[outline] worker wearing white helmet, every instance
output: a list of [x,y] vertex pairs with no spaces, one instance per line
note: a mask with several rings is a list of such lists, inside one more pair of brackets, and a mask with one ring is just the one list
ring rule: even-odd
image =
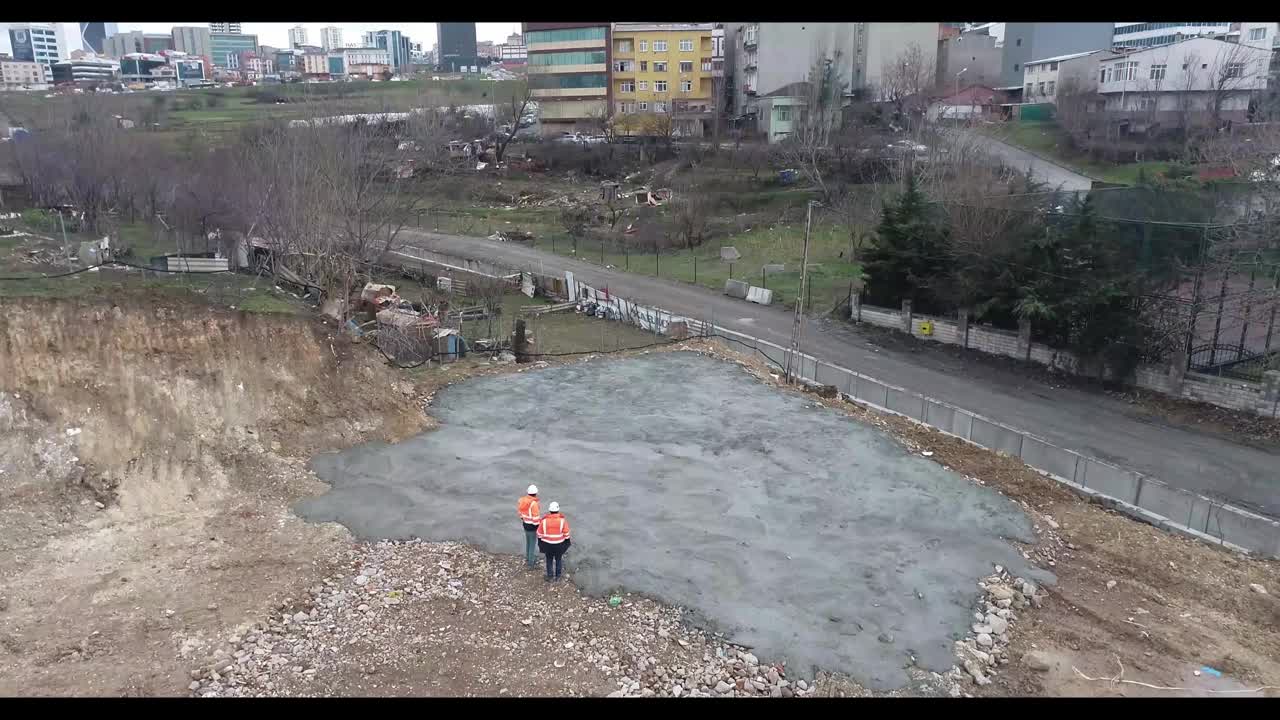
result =
[[538,492],[536,485],[530,484],[527,489],[527,494],[518,500],[518,511],[525,536],[525,558],[527,567],[534,570],[538,565],[536,554],[537,542],[537,535],[540,519],[540,508],[537,496]]
[[540,548],[546,559],[546,581],[560,580],[562,570],[562,559],[564,554],[570,547],[570,529],[568,521],[561,515],[558,502],[552,502],[549,506],[547,515],[542,517],[538,526],[537,534]]

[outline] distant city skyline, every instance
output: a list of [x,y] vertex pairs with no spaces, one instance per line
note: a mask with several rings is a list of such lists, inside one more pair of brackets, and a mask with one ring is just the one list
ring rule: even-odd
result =
[[[247,34],[257,34],[260,44],[272,47],[285,48],[289,46],[288,32],[290,28],[300,25],[307,29],[311,41],[318,46],[321,28],[332,26],[342,28],[345,42],[358,42],[365,32],[381,30],[398,30],[416,43],[422,43],[424,49],[429,51],[436,42],[436,23],[401,23],[397,22],[353,23],[332,22],[276,23],[242,22],[243,32]],[[477,41],[491,40],[496,44],[504,43],[510,34],[520,32],[520,23],[476,23]],[[169,33],[173,26],[193,26],[208,27],[209,21],[199,22],[136,23],[126,22],[117,23],[120,32],[137,31],[148,33]],[[60,23],[64,28],[64,33],[68,46],[65,52],[82,49],[79,32],[78,23]],[[0,53],[10,54],[8,31],[9,25],[21,23],[0,23]]]

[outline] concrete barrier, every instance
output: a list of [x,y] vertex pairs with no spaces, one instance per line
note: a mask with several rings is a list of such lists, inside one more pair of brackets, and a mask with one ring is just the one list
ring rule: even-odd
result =
[[1020,457],[1023,435],[1018,432],[992,423],[984,419],[975,416],[972,420],[971,430],[969,439],[973,442],[990,449],[1004,452],[1014,457]]
[[924,423],[947,433],[954,434],[953,429],[955,424],[956,408],[933,401],[926,401]]
[[1203,531],[1207,525],[1212,504],[1207,498],[1181,489],[1171,487],[1156,479],[1143,477],[1137,492],[1135,504],[1140,508],[1151,512],[1194,530]]
[[1280,557],[1280,522],[1245,510],[1225,505],[1211,505],[1208,512],[1208,517],[1205,533],[1240,547],[1271,557]]
[[924,401],[923,397],[910,392],[893,388],[888,388],[886,407],[891,410],[917,420],[924,420]]
[[1123,502],[1136,505],[1139,478],[1137,474],[1091,458],[1084,458],[1082,471],[1077,483],[1086,488]]
[[888,394],[889,388],[885,385],[876,381],[862,378],[859,378],[856,399],[884,408],[888,408]]
[[1021,452],[1021,458],[1028,465],[1062,479],[1075,482],[1076,476],[1081,458],[1078,454],[1028,436],[1023,438]]
[[748,283],[738,280],[727,279],[725,283],[724,294],[739,299],[746,299],[750,285]]

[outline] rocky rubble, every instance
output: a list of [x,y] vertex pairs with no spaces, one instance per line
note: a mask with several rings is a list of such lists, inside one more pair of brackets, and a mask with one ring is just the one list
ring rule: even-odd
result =
[[[1020,577],[1014,577],[998,564],[994,573],[978,583],[984,594],[974,607],[972,633],[964,639],[956,642],[954,647],[960,668],[953,668],[952,676],[966,678],[977,686],[987,685],[1003,666],[1010,662],[1008,649],[1012,624],[1018,620],[1017,612],[1033,607],[1039,607],[1042,597],[1036,584]],[[961,694],[957,686],[952,695]]]

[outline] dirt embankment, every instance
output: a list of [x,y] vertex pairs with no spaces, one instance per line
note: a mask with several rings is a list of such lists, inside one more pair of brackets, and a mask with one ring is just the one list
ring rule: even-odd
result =
[[401,439],[426,423],[412,384],[313,320],[224,312],[192,303],[130,295],[111,300],[9,302],[0,318],[0,522],[0,648],[0,694],[174,694],[186,691],[190,668],[209,651],[209,641],[300,591],[349,538],[341,528],[306,524],[286,510],[291,502],[324,489],[304,468],[312,453],[374,439]]

